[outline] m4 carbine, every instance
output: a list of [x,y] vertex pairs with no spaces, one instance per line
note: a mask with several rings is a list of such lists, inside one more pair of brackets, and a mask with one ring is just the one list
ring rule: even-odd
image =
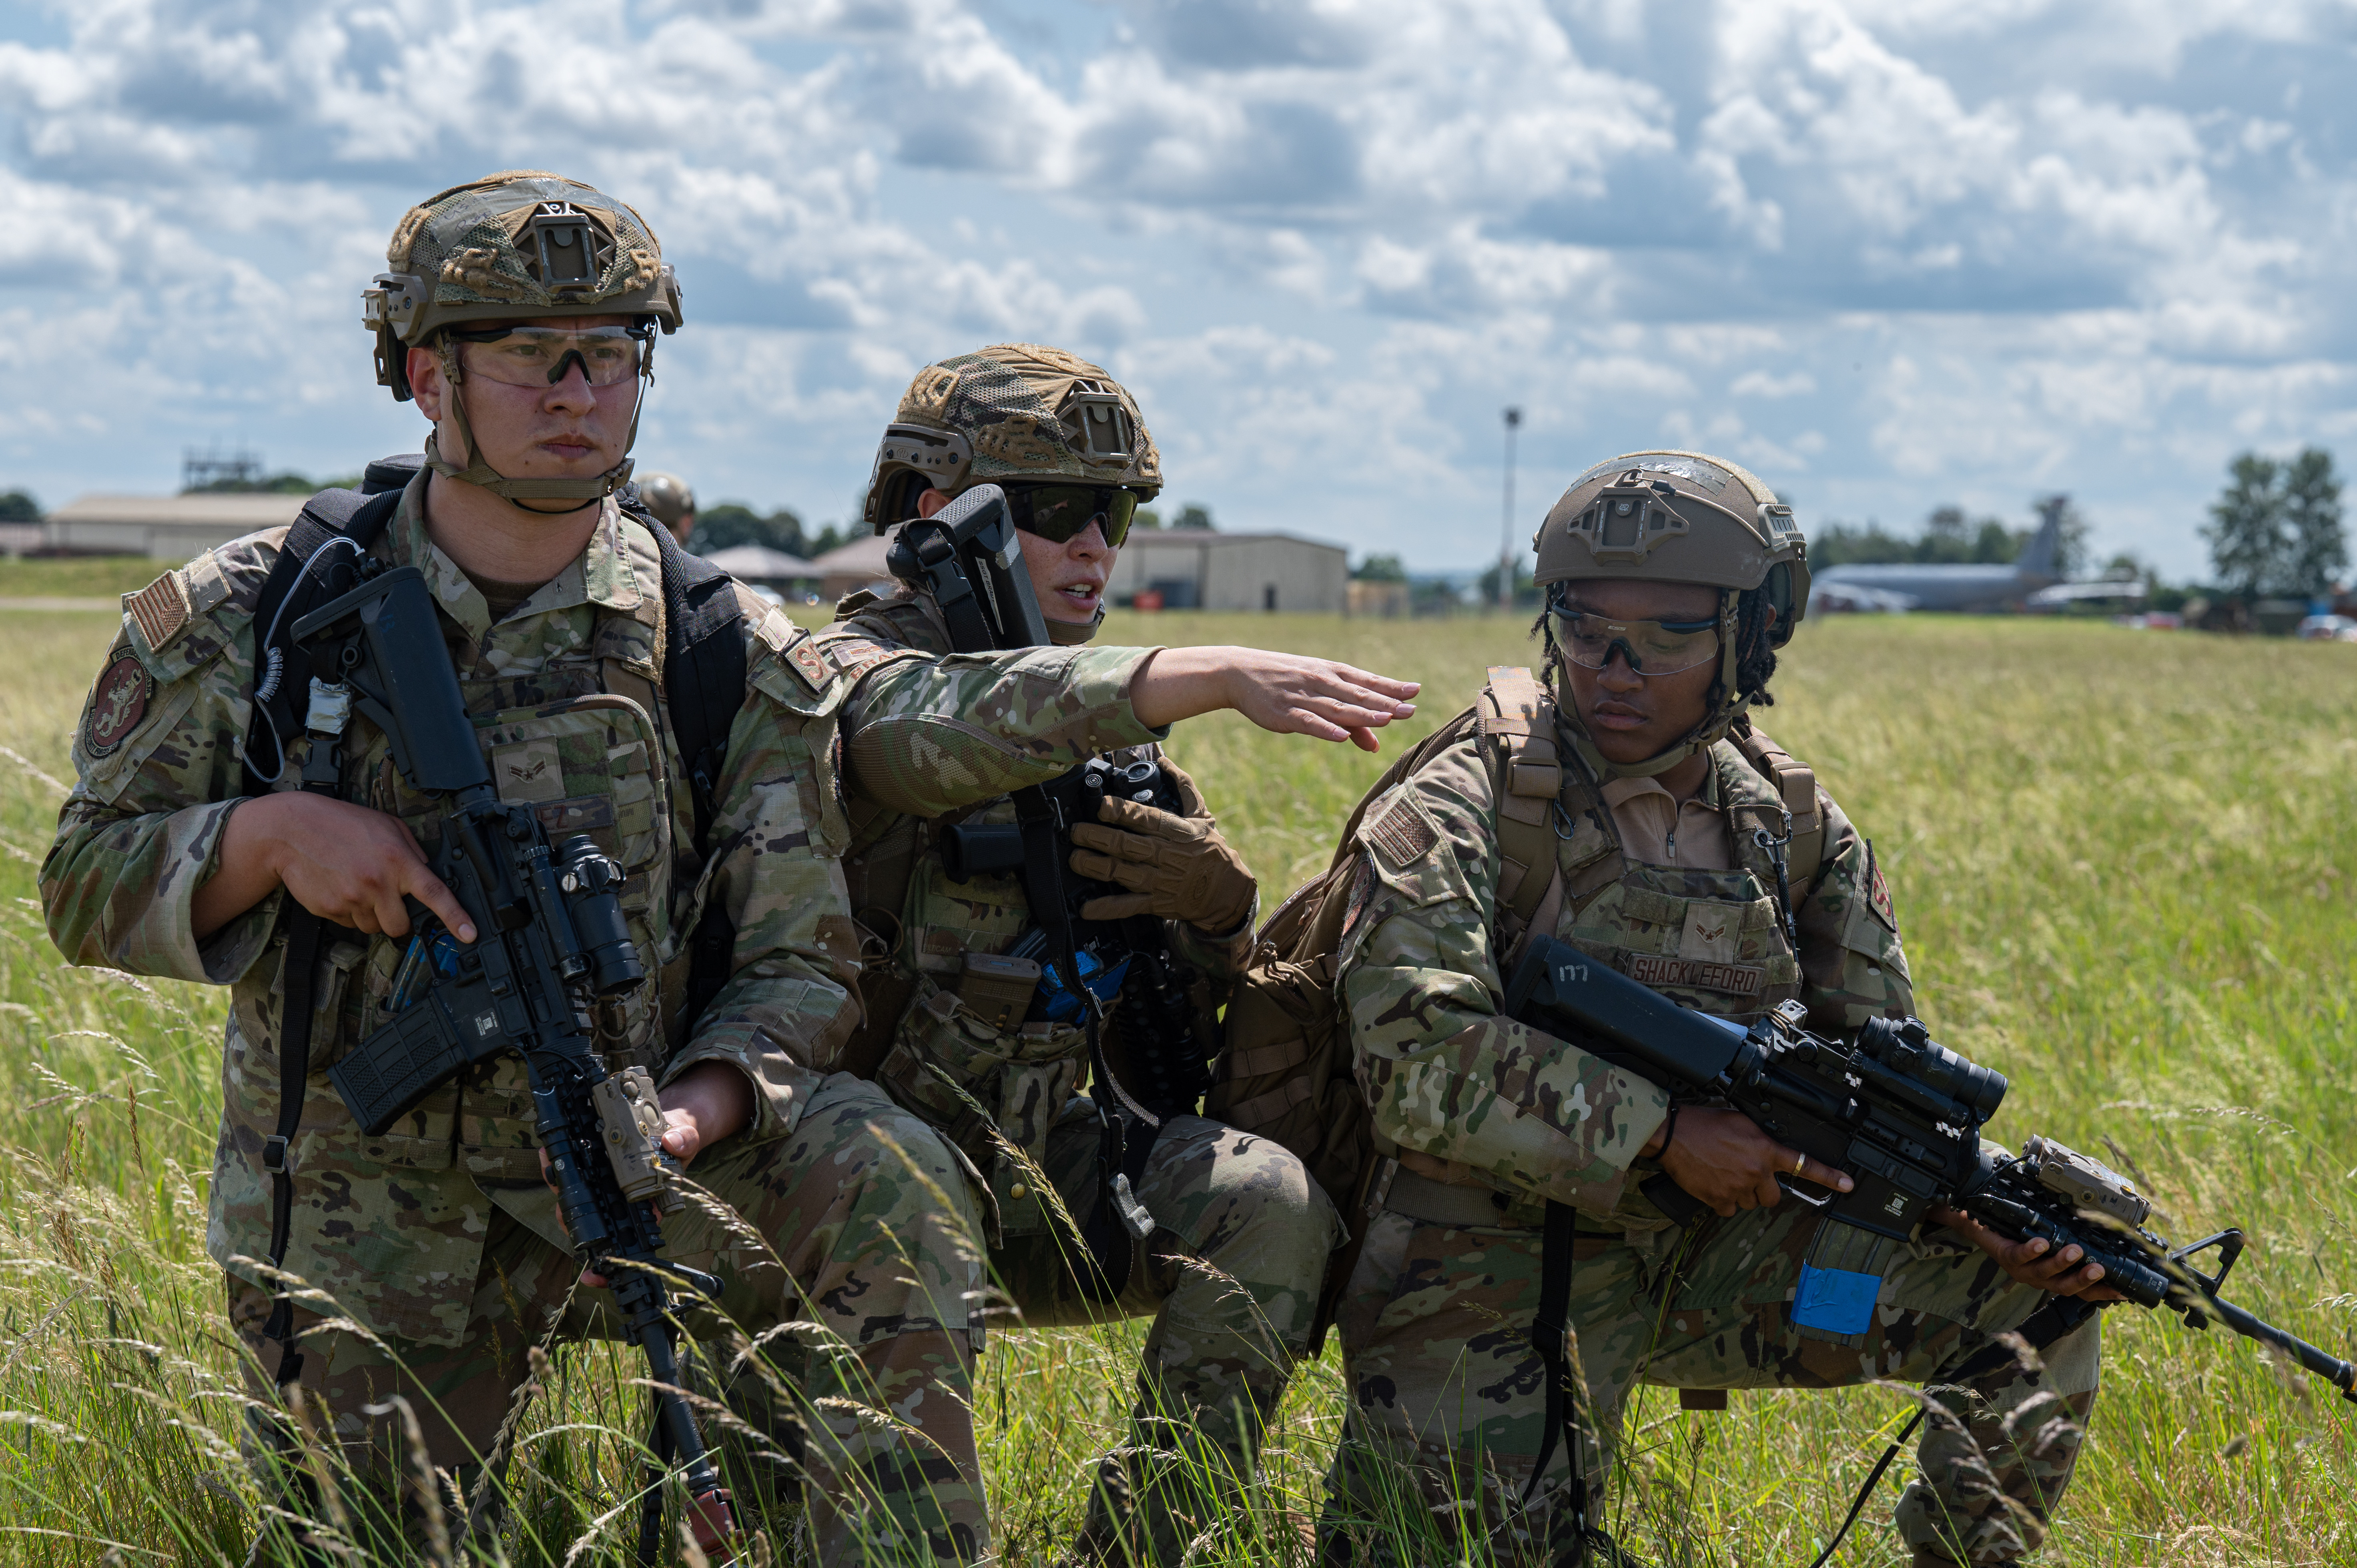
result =
[[[1509,978],[1506,1014],[1663,1086],[1675,1098],[1720,1101],[1744,1112],[1772,1138],[1854,1178],[1853,1192],[1816,1196],[1779,1176],[1787,1193],[1822,1213],[1801,1272],[1791,1316],[1804,1335],[1854,1344],[1868,1326],[1884,1269],[1933,1207],[1955,1208],[2013,1240],[2046,1238],[2053,1253],[2073,1244],[2104,1270],[2104,1283],[2140,1307],[2169,1306],[2197,1329],[2213,1319],[2289,1357],[2357,1402],[2357,1368],[2220,1298],[2218,1292],[2244,1244],[2242,1231],[2232,1229],[2175,1249],[2145,1227],[2150,1203],[2110,1168],[2047,1138],[2030,1137],[2019,1157],[1983,1150],[1979,1133],[2006,1095],[2007,1079],[1932,1042],[1919,1020],[1870,1019],[1853,1046],[1804,1029],[1805,1009],[1788,1001],[1748,1027],[1688,1009],[1566,944],[1540,936]],[[2018,1330],[2036,1348],[2053,1344],[2097,1310],[2094,1303],[2051,1295]],[[1674,1220],[1684,1223],[1706,1210],[1664,1172],[1640,1189]],[[2214,1274],[2198,1273],[2189,1261],[2215,1247],[2221,1255]]]
[[[706,1554],[726,1554],[735,1527],[692,1407],[680,1391],[670,1280],[716,1294],[718,1282],[663,1260],[660,1208],[670,1201],[668,1159],[660,1151],[661,1115],[651,1079],[640,1067],[610,1073],[595,1047],[591,1004],[641,984],[646,975],[618,903],[623,869],[584,833],[554,843],[533,807],[499,800],[454,673],[422,573],[367,561],[340,572],[359,584],[301,618],[293,631],[312,660],[310,779],[339,773],[339,738],[354,706],[385,734],[393,763],[414,790],[447,799],[431,865],[474,922],[478,940],[462,945],[412,899],[413,940],[391,1000],[409,1004],[361,1042],[328,1075],[363,1132],[378,1134],[466,1067],[510,1050],[523,1057],[540,1138],[566,1230],[583,1264],[608,1277],[628,1337],[644,1349],[659,1402],[653,1452],[682,1466],[691,1530]],[[640,1547],[645,1562],[660,1532],[661,1485],[650,1490]]]

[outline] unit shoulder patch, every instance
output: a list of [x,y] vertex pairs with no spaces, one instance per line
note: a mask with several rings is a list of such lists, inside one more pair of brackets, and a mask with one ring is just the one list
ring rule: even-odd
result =
[[163,574],[145,588],[124,596],[123,607],[139,628],[152,652],[159,652],[168,646],[190,622],[191,607],[183,571],[176,570]]
[[1867,901],[1871,912],[1886,928],[1895,934],[1897,928],[1894,901],[1871,843],[1867,840]]
[[99,679],[84,724],[82,739],[86,755],[94,761],[113,754],[138,728],[146,713],[155,691],[155,679],[135,653],[126,650],[112,661]]

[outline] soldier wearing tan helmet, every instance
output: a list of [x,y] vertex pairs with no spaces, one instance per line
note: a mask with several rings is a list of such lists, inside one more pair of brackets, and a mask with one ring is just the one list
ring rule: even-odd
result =
[[[590,834],[628,873],[621,903],[648,981],[596,1004],[596,1045],[611,1068],[643,1067],[660,1082],[665,1148],[716,1201],[668,1222],[668,1255],[723,1283],[692,1332],[719,1351],[716,1383],[792,1470],[722,1453],[745,1526],[811,1532],[823,1563],[848,1563],[898,1536],[918,1560],[970,1558],[983,1520],[930,1487],[943,1454],[969,1467],[980,1202],[948,1142],[870,1085],[810,1069],[856,1023],[856,969],[835,861],[846,844],[831,767],[836,687],[802,631],[724,576],[699,585],[744,682],[691,752],[665,682],[667,592],[696,579],[676,547],[617,505],[659,335],[680,325],[680,294],[651,231],[627,204],[557,175],[517,171],[443,191],[404,218],[365,306],[382,381],[433,422],[422,462],[390,463],[377,493],[315,497],[339,535],[277,528],[220,546],[134,596],[76,742],[78,776],[41,879],[50,932],[71,961],[231,987],[210,1237],[254,1392],[254,1451],[274,1504],[255,1561],[410,1560],[430,1538],[401,1423],[413,1412],[426,1460],[468,1487],[506,1454],[511,1396],[533,1345],[616,1332],[611,1292],[580,1275],[544,1179],[523,1061],[502,1053],[441,1086],[382,1137],[363,1136],[327,1073],[399,1005],[414,898],[469,945],[475,930],[420,851],[447,802],[412,791],[365,714],[350,718],[339,754],[302,733],[337,721],[264,722],[290,680],[265,595],[347,549],[422,571],[499,792]],[[311,1483],[293,1422],[270,1417],[296,1380],[339,1477],[332,1500]],[[775,1368],[734,1359],[754,1338],[791,1359]],[[639,1485],[634,1466],[591,1482],[607,1496]],[[307,1515],[350,1532],[353,1546],[315,1538]],[[500,1513],[493,1486],[474,1522],[495,1535]],[[318,956],[298,968],[297,930]]]
[[662,472],[651,472],[640,475],[636,481],[640,499],[647,510],[672,532],[683,547],[690,543],[695,524],[696,506],[693,489],[678,476]]
[[[1544,671],[1496,670],[1474,709],[1426,744],[1396,783],[1370,799],[1350,846],[1359,867],[1337,960],[1341,998],[1373,1116],[1371,1221],[1337,1314],[1356,1404],[1335,1470],[1327,1562],[1394,1562],[1376,1530],[1394,1464],[1412,1471],[1436,1517],[1490,1530],[1501,1554],[1545,1543],[1550,1562],[1616,1562],[1599,1531],[1622,1406],[1638,1382],[1705,1391],[1857,1383],[1877,1377],[1931,1382],[2030,1312],[2046,1290],[2101,1290],[2074,1247],[2051,1259],[1957,1219],[1889,1278],[1868,1330],[1841,1337],[1791,1325],[1786,1309],[1814,1218],[1776,1178],[1848,1188],[1848,1175],[1805,1163],[1734,1111],[1673,1103],[1662,1089],[1497,1012],[1522,938],[1541,929],[1692,1007],[1741,1021],[1797,997],[1815,1029],[1847,1035],[1877,1013],[1903,1017],[1913,1003],[1889,892],[1871,849],[1813,778],[1750,721],[1808,598],[1805,542],[1788,507],[1740,467],[1691,452],[1618,456],[1578,478],[1534,538],[1544,608]],[[1951,1424],[1928,1435],[1898,1523],[1918,1565],[2010,1563],[2035,1546],[2068,1479],[2097,1380],[2093,1320],[2027,1373],[2009,1366],[1955,1403],[1987,1466]],[[1566,1270],[1579,1441],[1549,1439],[1547,1348],[1533,1343],[1539,1297],[1549,1269]],[[1661,1169],[1719,1216],[1681,1232],[1637,1188]],[[1575,1235],[1555,1253],[1542,1243],[1549,1204],[1566,1206]],[[2063,1402],[2023,1423],[2013,1418],[2050,1395]]]
[[[1318,1285],[1341,1228],[1332,1204],[1289,1152],[1186,1111],[1165,1118],[1134,1181],[1101,1164],[1100,1105],[1122,1091],[1093,1078],[1085,1028],[1039,1015],[1036,992],[1006,997],[989,965],[1039,925],[1017,875],[957,876],[942,850],[950,827],[1014,822],[1010,790],[1055,779],[1096,755],[1159,758],[1178,779],[1182,813],[1117,800],[1071,829],[1071,871],[1130,890],[1083,907],[1084,918],[1159,918],[1173,954],[1194,971],[1199,1040],[1217,1040],[1216,1007],[1253,934],[1258,886],[1188,781],[1157,748],[1171,722],[1227,706],[1269,729],[1374,746],[1372,728],[1407,714],[1415,687],[1329,662],[1239,648],[1148,649],[1089,646],[1103,617],[1103,587],[1135,511],[1163,483],[1158,454],[1135,398],[1102,369],[1054,348],[1016,343],[954,356],[919,371],[880,443],[866,516],[878,532],[940,509],[980,481],[1006,489],[1029,579],[1056,647],[945,660],[952,645],[941,609],[924,591],[849,596],[819,645],[853,686],[843,710],[845,787],[855,846],[844,865],[869,966],[861,984],[868,1022],[837,1063],[876,1077],[899,1102],[946,1130],[989,1180],[997,1206],[990,1258],[995,1282],[1033,1326],[1151,1317],[1128,1441],[1102,1463],[1077,1560],[1176,1564],[1203,1532],[1243,1518],[1260,1437],[1305,1347]],[[1081,1262],[1102,1243],[1102,1274]]]

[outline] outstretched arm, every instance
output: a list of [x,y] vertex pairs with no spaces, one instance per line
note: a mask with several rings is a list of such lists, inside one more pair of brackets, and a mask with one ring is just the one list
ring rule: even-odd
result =
[[1395,680],[1331,660],[1233,645],[1167,648],[1152,654],[1133,679],[1130,702],[1140,722],[1157,728],[1217,710],[1232,709],[1263,728],[1277,734],[1302,734],[1329,741],[1349,740],[1369,753],[1381,749],[1372,730],[1413,715],[1420,683]]

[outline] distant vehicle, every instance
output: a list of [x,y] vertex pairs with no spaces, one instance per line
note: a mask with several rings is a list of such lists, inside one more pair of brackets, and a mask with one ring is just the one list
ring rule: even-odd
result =
[[2063,508],[2052,508],[2017,561],[2008,564],[1838,564],[1812,575],[1821,595],[1824,589],[1868,590],[1911,599],[1908,607],[1937,611],[1970,611],[1997,609],[2027,602],[2038,591],[2061,582],[2057,563]]
[[2357,619],[2337,614],[2309,615],[2298,624],[2294,636],[2301,639],[2357,642]]
[[2184,623],[2181,616],[2173,612],[2153,611],[2138,614],[2123,614],[2113,618],[2114,624],[2134,629],[2175,630],[2182,628]]

